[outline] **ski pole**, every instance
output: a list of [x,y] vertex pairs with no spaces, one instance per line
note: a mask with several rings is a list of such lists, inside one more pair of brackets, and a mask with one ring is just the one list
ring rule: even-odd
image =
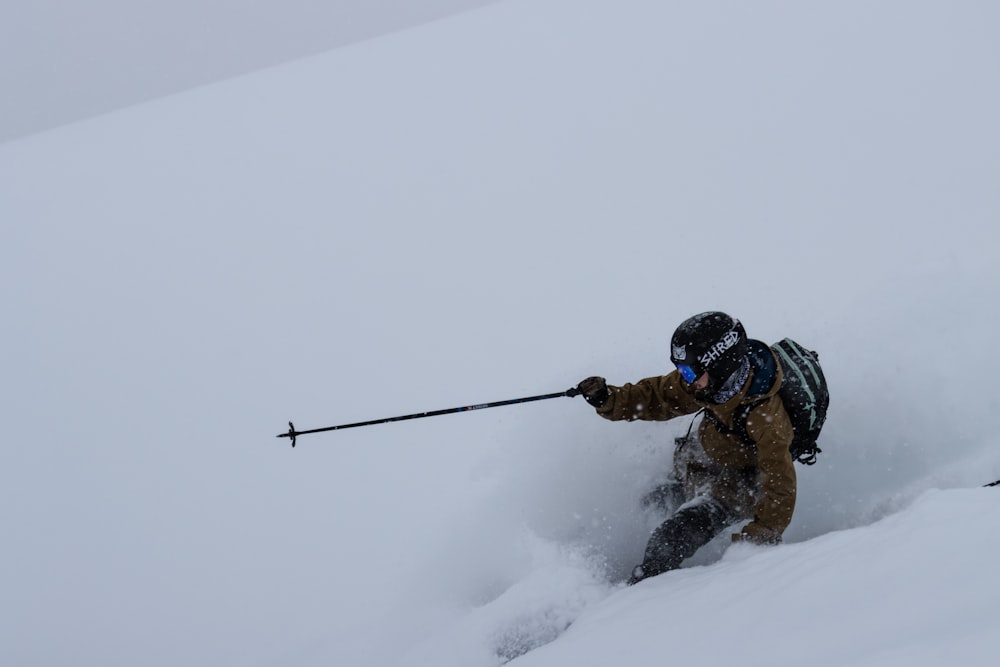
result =
[[574,387],[565,391],[541,395],[452,408],[425,412],[360,422],[300,431],[296,431],[292,422],[290,420],[288,432],[279,434],[275,437],[281,438],[286,437],[291,439],[291,446],[295,447],[297,437],[302,435],[400,421],[497,407],[563,397],[573,397],[579,395],[580,391]]

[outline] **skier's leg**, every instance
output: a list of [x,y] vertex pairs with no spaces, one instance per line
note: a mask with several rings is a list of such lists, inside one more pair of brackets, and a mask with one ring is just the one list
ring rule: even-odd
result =
[[684,506],[657,528],[648,542],[643,563],[634,570],[629,583],[632,584],[645,578],[679,567],[682,561],[691,556],[726,527],[738,520],[723,504],[711,497],[703,497]]
[[665,513],[672,513],[683,504],[686,500],[684,487],[682,483],[674,479],[671,479],[665,483],[659,485],[649,492],[643,495],[640,502],[643,508],[652,508]]

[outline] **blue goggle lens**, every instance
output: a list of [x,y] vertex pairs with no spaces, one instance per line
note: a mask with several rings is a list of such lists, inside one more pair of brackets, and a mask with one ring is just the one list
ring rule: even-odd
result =
[[686,382],[691,383],[695,381],[698,376],[694,370],[688,365],[682,364],[676,364],[678,370],[683,378]]

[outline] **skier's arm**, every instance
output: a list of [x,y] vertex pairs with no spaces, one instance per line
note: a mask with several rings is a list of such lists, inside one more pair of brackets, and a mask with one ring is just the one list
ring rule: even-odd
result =
[[609,395],[607,402],[597,409],[598,414],[607,419],[614,421],[632,421],[636,420],[663,421],[687,414],[692,414],[700,409],[692,397],[682,388],[679,374],[675,371],[666,375],[647,378],[633,384],[629,383],[621,386],[608,385]]
[[789,449],[793,434],[792,426],[778,396],[774,396],[751,412],[747,420],[747,432],[757,444],[758,464],[761,476],[761,490],[755,507],[754,520],[743,529],[742,536],[752,541],[761,543],[778,542],[791,520],[796,500],[796,475]]

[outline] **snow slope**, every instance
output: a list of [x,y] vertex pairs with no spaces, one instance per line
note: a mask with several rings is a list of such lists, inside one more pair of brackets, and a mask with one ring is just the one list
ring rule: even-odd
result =
[[[629,589],[620,585],[597,604],[590,599],[598,586],[568,568],[543,567],[504,595],[521,598],[518,616],[501,598],[478,609],[462,621],[461,632],[447,632],[436,654],[416,652],[405,664],[495,664],[498,657],[540,643],[572,621],[560,638],[518,658],[517,665],[657,665],[665,662],[689,665],[751,664],[798,665],[807,662],[828,665],[992,665],[996,648],[995,578],[991,574],[999,542],[994,531],[970,530],[970,515],[986,526],[997,520],[998,505],[994,488],[929,492],[908,509],[866,527],[831,533],[806,542],[769,550],[743,545],[730,548],[721,563],[670,572]],[[515,590],[523,585],[532,588],[533,593]]]
[[[1,451],[0,665],[493,665],[513,657],[527,664],[583,663],[609,653],[634,665],[663,660],[667,650],[702,663],[725,650],[752,665],[806,659],[814,666],[937,662],[944,653],[967,665],[989,664],[997,582],[987,567],[996,489],[973,489],[1000,477],[993,335],[997,325],[1000,95],[992,81],[1000,56],[993,32],[999,11],[990,3],[699,3],[510,0],[462,16],[0,146],[5,446]],[[833,395],[820,464],[799,470],[799,503],[782,548],[727,550],[725,535],[692,558],[691,568],[621,590],[658,517],[637,510],[637,501],[669,467],[671,440],[689,424],[611,424],[576,398],[303,437],[295,451],[274,437],[291,418],[302,429],[563,390],[593,373],[617,384],[667,370],[666,341],[679,320],[704,309],[727,309],[764,341],[791,336],[820,351]]]
[[[807,542],[770,550],[733,547],[719,565],[669,573],[633,590],[617,592],[602,605],[584,613],[563,640],[520,661],[526,665],[604,665],[620,661],[624,652],[630,664],[661,664],[664,659],[686,665],[714,665],[746,660],[751,664],[798,665],[806,661],[843,665],[890,665],[989,664],[995,658],[997,617],[994,607],[993,556],[1000,545],[994,531],[970,529],[969,516],[976,516],[982,525],[991,525],[999,518],[995,489],[930,492],[907,510],[867,527],[832,533]],[[713,629],[722,630],[724,641],[712,641]]]

